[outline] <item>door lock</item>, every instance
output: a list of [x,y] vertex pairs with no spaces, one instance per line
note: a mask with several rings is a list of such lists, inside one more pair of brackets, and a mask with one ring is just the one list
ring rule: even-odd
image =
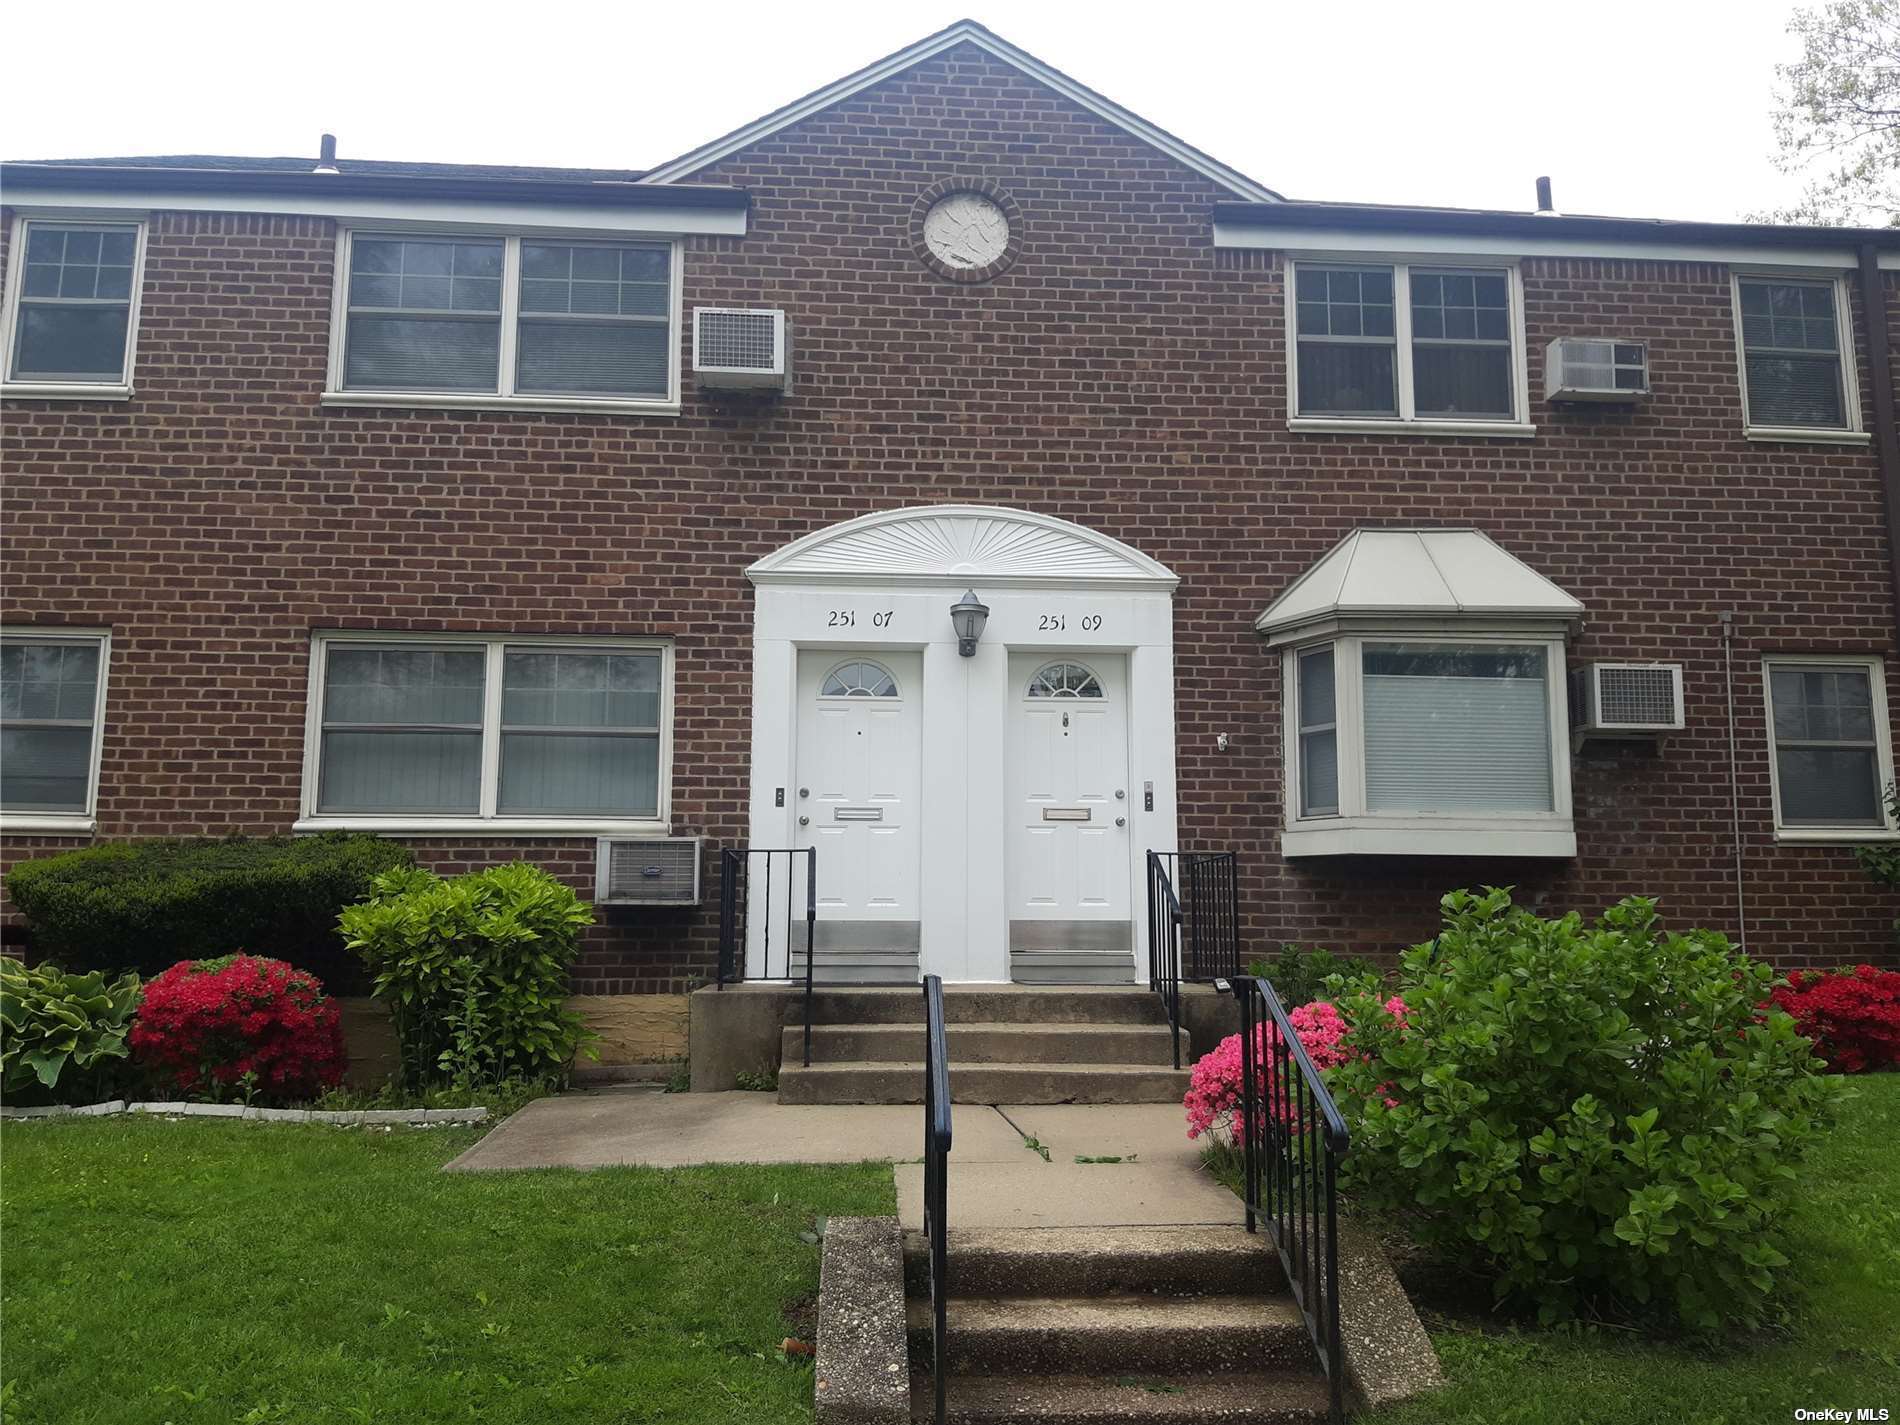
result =
[[808,826],[810,823],[810,817],[802,815],[798,818],[800,826]]
[[1116,800],[1123,800],[1126,795],[1125,789],[1118,788],[1114,793]]
[[801,800],[809,797],[809,789],[805,787],[799,787],[798,794]]
[[1126,817],[1116,817],[1116,823],[1117,827],[1125,827],[1126,823]]

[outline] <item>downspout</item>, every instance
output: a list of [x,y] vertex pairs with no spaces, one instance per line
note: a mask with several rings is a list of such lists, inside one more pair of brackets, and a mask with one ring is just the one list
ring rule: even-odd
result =
[[1872,243],[1864,243],[1858,249],[1861,304],[1867,326],[1869,373],[1873,390],[1874,448],[1882,481],[1896,621],[1900,626],[1900,419],[1896,415],[1888,306],[1878,262],[1878,251]]
[[1732,656],[1735,617],[1731,611],[1719,613],[1724,669],[1728,751],[1728,764],[1731,798],[1731,832],[1733,848],[1735,909],[1737,920],[1737,943],[1745,954],[1747,949],[1747,930],[1743,840]]

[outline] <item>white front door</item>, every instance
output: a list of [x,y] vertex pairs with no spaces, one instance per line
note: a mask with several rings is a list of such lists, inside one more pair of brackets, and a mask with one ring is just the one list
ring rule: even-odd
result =
[[805,650],[799,656],[799,699],[794,846],[817,848],[817,957],[830,978],[914,979],[919,944],[921,656],[915,652],[882,651],[850,653]]
[[1121,653],[1057,654],[1013,654],[1010,660],[1011,725],[1009,862],[1010,940],[1015,975],[1022,979],[1025,956],[1052,955],[1063,959],[1039,961],[1041,967],[1132,971],[1126,661]]

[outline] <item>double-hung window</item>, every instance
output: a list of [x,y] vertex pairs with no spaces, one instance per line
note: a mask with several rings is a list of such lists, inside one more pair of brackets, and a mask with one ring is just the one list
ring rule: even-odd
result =
[[1508,267],[1368,263],[1301,259],[1293,262],[1291,320],[1293,342],[1291,418],[1296,429],[1378,428],[1387,423],[1432,430],[1525,434],[1525,368],[1515,269]]
[[1860,839],[1868,835],[1885,836],[1894,831],[1886,799],[1894,778],[1882,664],[1876,657],[1771,657],[1764,663],[1777,833],[1787,839]]
[[143,251],[143,226],[135,222],[93,222],[21,218],[14,228],[4,327],[5,388],[11,395],[105,399],[130,395]]
[[1749,434],[1790,438],[1861,438],[1844,283],[1838,279],[1735,274],[1734,293],[1746,422]]
[[58,631],[0,631],[0,830],[89,830],[95,811],[108,644],[107,634]]
[[344,234],[329,402],[335,403],[407,403],[448,406],[516,405],[570,409],[673,410],[678,406],[678,287],[676,249],[673,243],[550,240],[521,236],[422,235],[361,230]]
[[304,816],[309,825],[551,831],[664,827],[668,814],[671,658],[668,646],[653,642],[438,638],[331,634],[316,638]]

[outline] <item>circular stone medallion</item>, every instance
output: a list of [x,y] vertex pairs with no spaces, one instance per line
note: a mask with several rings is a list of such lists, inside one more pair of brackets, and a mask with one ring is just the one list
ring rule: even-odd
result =
[[975,192],[955,192],[939,200],[925,213],[922,236],[929,251],[947,269],[957,272],[973,272],[999,262],[1007,253],[1011,234],[1009,220],[1001,206],[990,198]]

